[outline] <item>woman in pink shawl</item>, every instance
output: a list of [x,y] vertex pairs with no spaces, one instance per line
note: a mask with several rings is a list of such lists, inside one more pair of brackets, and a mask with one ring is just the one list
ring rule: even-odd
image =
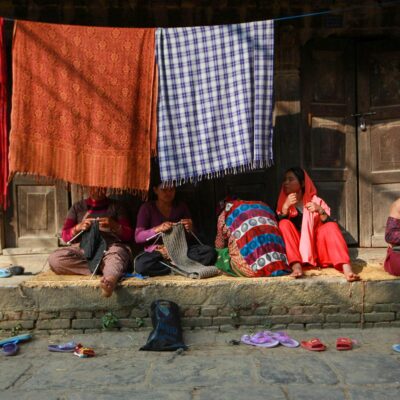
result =
[[306,172],[298,167],[292,167],[286,171],[278,201],[277,212],[279,219],[279,227],[283,235],[289,264],[292,268],[294,277],[302,277],[302,266],[323,267],[328,267],[332,266],[343,273],[348,281],[359,280],[359,276],[353,272],[350,263],[350,259],[346,243],[337,224],[330,217],[330,208],[321,198],[317,197],[317,191],[314,184]]

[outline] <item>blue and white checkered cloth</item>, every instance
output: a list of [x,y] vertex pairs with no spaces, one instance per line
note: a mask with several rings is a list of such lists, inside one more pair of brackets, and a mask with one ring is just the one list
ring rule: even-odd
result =
[[274,59],[274,21],[257,22],[229,25],[180,28],[161,28],[156,31],[156,53],[159,71],[158,136],[158,154],[160,166],[161,178],[164,183],[181,183],[215,177],[270,165],[273,159],[272,144],[273,63]]

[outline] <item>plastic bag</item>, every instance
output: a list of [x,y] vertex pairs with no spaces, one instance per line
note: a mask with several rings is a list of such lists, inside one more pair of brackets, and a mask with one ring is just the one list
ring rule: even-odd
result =
[[183,342],[182,330],[180,323],[179,307],[176,303],[166,300],[156,300],[151,305],[151,315],[153,330],[150,334],[146,344],[139,350],[150,351],[174,351],[178,349],[182,349],[186,350],[187,346]]

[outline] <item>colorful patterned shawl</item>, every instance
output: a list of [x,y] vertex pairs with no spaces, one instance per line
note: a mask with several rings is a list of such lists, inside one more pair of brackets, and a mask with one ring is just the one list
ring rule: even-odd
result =
[[19,172],[54,178],[86,186],[107,187],[145,193],[149,188],[151,146],[155,147],[156,78],[155,71],[155,29],[147,29],[84,27],[17,21],[13,46],[13,89],[12,124],[10,150],[10,166],[11,178],[14,173]]
[[225,223],[231,234],[235,239],[241,255],[254,272],[258,272],[260,276],[269,276],[279,270],[288,270],[285,244],[278,227],[275,215],[271,208],[262,202],[237,200],[226,205],[226,219]]

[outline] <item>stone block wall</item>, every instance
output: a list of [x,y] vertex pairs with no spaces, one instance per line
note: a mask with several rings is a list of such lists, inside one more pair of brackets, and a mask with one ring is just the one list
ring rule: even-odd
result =
[[362,328],[379,327],[400,327],[400,281],[362,282],[351,284],[340,281],[297,281],[275,282],[264,280],[241,280],[237,282],[220,282],[216,284],[208,284],[193,282],[146,283],[139,286],[126,286],[121,288],[109,299],[101,299],[99,287],[23,288],[23,298],[19,288],[0,288],[0,330],[7,332],[24,331],[28,330],[54,332],[64,331],[83,332],[102,331],[102,318],[107,312],[112,312],[118,320],[116,329],[124,331],[151,328],[151,320],[149,312],[151,302],[157,299],[168,299],[175,302],[180,306],[183,329],[208,329],[220,331],[234,330],[241,327],[250,331],[264,329]]
[[[294,329],[298,330],[311,329],[393,327],[400,327],[400,303],[387,303],[388,304],[365,305],[368,312],[345,308],[333,304],[321,305],[297,305],[289,307],[283,306],[260,306],[253,309],[247,309],[212,306],[182,307],[181,312],[181,322],[184,329],[209,329],[224,332],[246,327],[250,331],[264,329]],[[31,331],[49,331],[47,332],[73,331],[77,333],[93,332],[103,330],[102,323],[102,317],[111,310],[106,309],[91,311],[58,311],[50,312],[30,311],[3,311],[0,315],[0,331],[6,332]],[[118,319],[116,329],[122,331],[146,329],[151,328],[151,319],[148,311],[140,309],[121,309],[111,311]]]

